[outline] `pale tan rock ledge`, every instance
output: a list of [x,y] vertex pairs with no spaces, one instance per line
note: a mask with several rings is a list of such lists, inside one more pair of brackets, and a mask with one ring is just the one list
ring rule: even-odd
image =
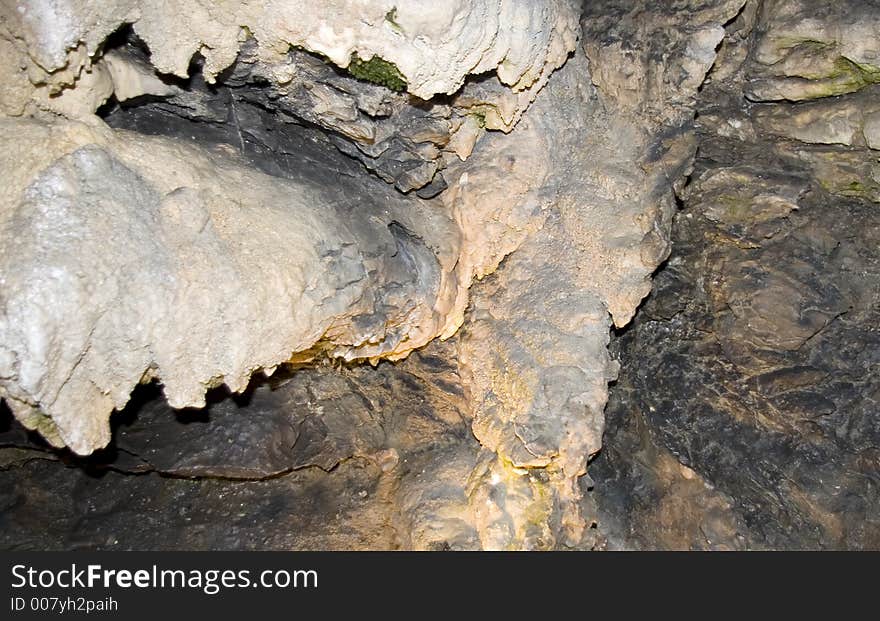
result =
[[[561,66],[578,43],[580,3],[573,0],[456,0],[428,3],[415,0],[307,0],[296,2],[257,0],[246,3],[204,0],[5,0],[0,6],[0,33],[26,51],[32,65],[26,68],[31,82],[69,83],[97,56],[106,37],[127,23],[150,47],[152,65],[160,72],[186,78],[192,57],[199,52],[205,59],[204,72],[209,82],[234,62],[245,39],[255,38],[262,61],[275,69],[275,81],[282,85],[290,71],[286,53],[293,46],[323,55],[339,67],[348,67],[354,55],[365,61],[376,56],[394,65],[406,80],[409,93],[426,100],[439,93],[454,94],[468,75],[496,72],[500,81],[515,91],[538,90],[551,72]],[[19,72],[14,62],[5,72]]]

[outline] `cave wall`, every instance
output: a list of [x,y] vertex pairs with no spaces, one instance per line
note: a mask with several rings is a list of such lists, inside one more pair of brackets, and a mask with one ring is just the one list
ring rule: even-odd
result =
[[[7,180],[0,194],[0,393],[17,421],[0,434],[9,475],[17,473],[3,532],[23,528],[46,499],[61,497],[51,546],[149,547],[168,522],[180,525],[197,547],[489,549],[875,546],[876,471],[871,339],[876,308],[871,206],[877,201],[877,6],[850,1],[831,8],[810,0],[688,0],[668,5],[635,1],[492,0],[425,5],[419,2],[225,3],[156,3],[145,0],[10,2],[0,4],[0,143],[0,166]],[[282,515],[303,534],[254,537],[263,518]],[[119,534],[127,515],[153,520],[138,536]],[[113,494],[115,484],[128,493],[150,497],[129,511]],[[93,520],[76,520],[92,499],[105,507]],[[236,525],[213,536],[202,530],[216,518]],[[52,476],[45,493],[29,501],[27,489]],[[310,517],[332,515],[333,527],[308,526]],[[221,502],[226,495],[239,499],[240,512]]]
[[880,296],[876,181],[880,175],[872,121],[878,98],[874,77],[880,55],[876,33],[880,23],[880,5],[874,2],[821,3],[803,0],[749,3],[737,20],[729,24],[716,67],[702,91],[698,111],[700,150],[673,229],[674,251],[634,324],[613,343],[624,368],[607,407],[608,426],[603,453],[590,467],[610,548],[687,549],[876,549],[880,547],[877,382],[877,325]]

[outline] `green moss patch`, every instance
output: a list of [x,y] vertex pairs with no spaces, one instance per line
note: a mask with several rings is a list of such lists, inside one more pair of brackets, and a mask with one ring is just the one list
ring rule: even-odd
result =
[[393,63],[387,61],[378,56],[374,56],[367,60],[361,59],[355,52],[351,58],[348,68],[349,73],[355,78],[383,86],[398,92],[406,90],[407,83],[404,77]]
[[842,86],[850,91],[860,90],[866,86],[880,82],[880,71],[875,67],[854,62],[847,58],[841,56],[836,59],[834,63],[835,71],[829,77],[839,82]]

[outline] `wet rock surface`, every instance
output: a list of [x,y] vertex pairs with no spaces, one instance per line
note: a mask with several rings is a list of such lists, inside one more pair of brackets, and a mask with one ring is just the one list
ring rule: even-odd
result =
[[[880,549],[880,416],[877,409],[880,302],[880,217],[871,188],[841,184],[853,161],[876,162],[856,125],[845,139],[828,138],[846,115],[860,119],[877,104],[872,90],[808,104],[749,104],[747,98],[754,90],[753,62],[762,60],[764,41],[776,32],[781,8],[810,3],[765,3],[753,31],[747,16],[731,27],[721,61],[744,58],[745,75],[734,64],[722,68],[701,95],[700,152],[673,229],[674,250],[635,322],[613,341],[623,369],[609,401],[604,449],[590,467],[600,512],[600,526],[610,548],[739,549]],[[860,16],[866,29],[880,17],[844,2]],[[819,12],[817,20],[830,33],[831,11]],[[750,36],[758,36],[759,47],[749,46]],[[835,49],[849,45],[844,39],[833,44]]]
[[330,474],[317,470],[299,471],[278,479],[248,483],[209,479],[188,480],[164,477],[154,473],[137,476],[108,472],[93,475],[77,467],[59,467],[50,461],[34,460],[17,468],[14,475],[6,471],[0,473],[5,480],[0,495],[2,506],[0,546],[7,550],[152,550],[391,549],[393,534],[379,500],[371,497],[378,485],[380,470],[367,460],[349,461]]
[[426,505],[432,496],[447,504],[453,482],[434,479],[428,469],[460,459],[466,469],[473,469],[477,445],[471,434],[457,370],[447,362],[452,343],[420,352],[402,364],[367,367],[279,370],[273,379],[256,383],[242,395],[212,393],[207,409],[173,411],[155,386],[141,388],[130,405],[116,416],[113,445],[87,458],[53,450],[33,434],[28,434],[5,412],[0,438],[0,549],[376,549],[450,547],[473,542],[442,539],[450,529],[411,531],[407,516],[420,513],[424,525],[438,520],[436,506]]
[[[623,370],[606,412],[609,427],[601,456],[590,466],[599,499],[617,544],[657,547],[875,548],[879,546],[880,427],[877,415],[878,294],[880,282],[877,229],[880,219],[872,205],[830,198],[819,189],[802,197],[797,211],[744,225],[710,220],[714,208],[735,209],[696,191],[677,220],[676,251],[657,280],[656,291],[633,326],[618,340]],[[662,459],[649,456],[649,467],[631,458],[641,452],[674,457],[706,487],[701,496],[722,498],[728,510],[714,517],[710,503],[691,502],[678,517],[701,526],[690,541],[669,541],[654,522],[657,499],[674,494],[656,472]],[[741,180],[759,184],[765,168],[748,166],[751,176]],[[730,523],[722,530],[714,521]]]

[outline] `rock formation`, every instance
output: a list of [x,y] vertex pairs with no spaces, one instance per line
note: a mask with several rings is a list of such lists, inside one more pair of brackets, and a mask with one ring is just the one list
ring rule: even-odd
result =
[[624,370],[608,408],[609,429],[603,453],[592,469],[610,547],[725,549],[870,549],[880,548],[878,422],[877,323],[880,306],[878,272],[878,157],[871,122],[879,97],[871,78],[880,57],[875,33],[880,25],[880,5],[873,2],[824,3],[800,0],[750,4],[729,27],[715,70],[700,96],[700,151],[674,227],[675,250],[636,322],[616,343]]
[[[3,476],[18,473],[9,498],[47,478],[46,495],[79,499],[54,509],[59,525],[48,547],[169,547],[487,549],[643,547],[867,547],[880,545],[870,509],[877,508],[872,328],[877,308],[871,204],[880,201],[879,6],[851,1],[830,8],[813,0],[688,0],[670,5],[633,0],[459,0],[429,5],[409,0],[226,3],[132,0],[6,0],[0,4],[0,171],[0,395],[18,422],[0,430]],[[12,528],[33,548],[41,537],[28,518],[40,505],[11,501],[2,544],[12,545]],[[263,519],[280,517],[303,534],[269,534],[247,543]],[[156,498],[129,509],[113,498],[113,485]],[[110,518],[76,521],[76,503],[95,501]],[[119,529],[140,511],[154,516],[136,537]],[[181,540],[157,542],[163,523],[182,527]],[[214,519],[236,525],[223,536],[202,532]],[[100,490],[78,478],[95,469],[107,474]],[[335,520],[328,528],[306,527],[309,511]],[[637,315],[663,262],[658,289]]]
[[[538,55],[528,31],[513,36],[514,17],[531,20],[529,6],[439,6],[430,20],[410,6],[365,5],[330,20],[315,6],[311,25],[266,6],[229,6],[229,12],[178,11],[193,22],[183,25],[176,16],[149,3],[75,3],[8,5],[4,17],[7,44],[20,53],[7,64],[25,67],[32,87],[29,99],[6,112],[31,112],[35,120],[5,120],[5,169],[12,180],[4,194],[4,281],[7,311],[3,322],[4,395],[19,418],[54,442],[84,454],[107,444],[109,412],[122,407],[136,383],[158,378],[172,407],[201,406],[205,390],[220,384],[242,391],[252,373],[294,359],[310,360],[321,354],[348,359],[398,358],[441,334],[449,337],[463,313],[472,271],[491,271],[493,265],[473,265],[450,214],[382,186],[346,188],[346,171],[287,166],[287,181],[257,173],[225,151],[111,131],[92,114],[118,89],[118,102],[157,96],[210,119],[206,92],[173,85],[162,73],[187,78],[193,54],[201,50],[200,77],[210,82],[237,60],[241,32],[250,32],[248,53],[231,73],[230,84],[265,82],[270,102],[248,101],[336,132],[338,137],[376,147],[384,131],[430,151],[453,140],[449,111],[435,115],[408,112],[413,106],[396,99],[386,84],[362,88],[290,50],[298,45],[346,68],[356,56],[394,73],[414,96],[456,91],[470,71],[498,70],[498,79],[517,89],[538,88],[574,45],[574,6],[554,2],[536,17],[535,30],[547,36]],[[125,46],[102,57],[106,37],[125,22],[141,37],[154,70]],[[436,53],[446,46],[450,20],[462,28],[452,60]],[[392,178],[403,191],[417,187],[412,166]],[[497,14],[497,30],[485,41],[482,24],[487,12]],[[225,102],[245,150],[234,94]],[[420,44],[439,36],[429,61]],[[305,161],[308,150],[301,143],[293,148],[296,157]],[[369,119],[393,116],[390,130]],[[465,157],[460,139],[455,155]],[[67,119],[45,118],[48,111]]]

